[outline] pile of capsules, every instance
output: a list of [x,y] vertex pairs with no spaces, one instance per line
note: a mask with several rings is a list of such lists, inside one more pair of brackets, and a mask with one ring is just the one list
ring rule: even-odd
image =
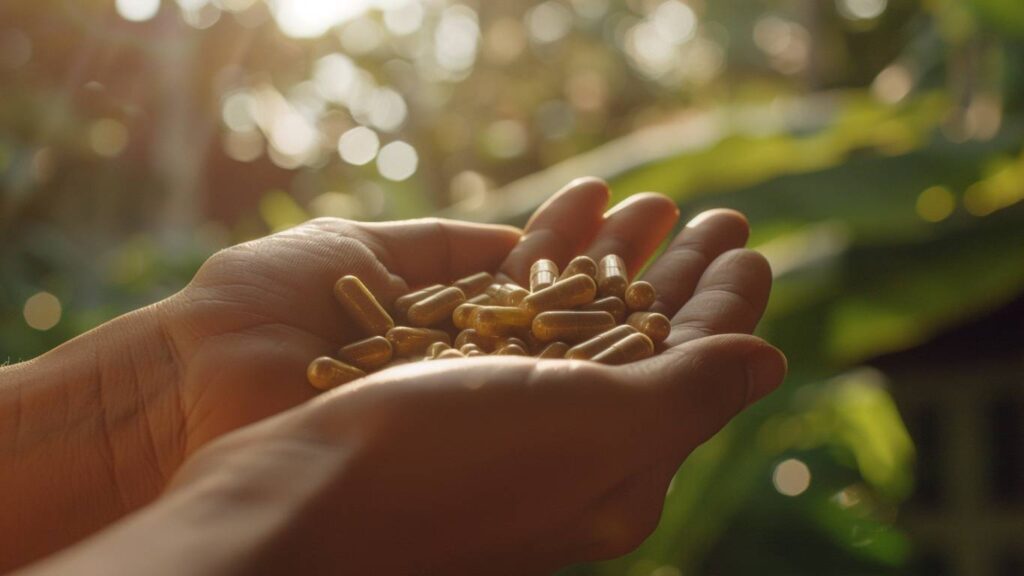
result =
[[383,368],[408,361],[472,357],[493,354],[589,360],[609,364],[623,364],[650,357],[671,331],[668,317],[650,310],[658,294],[648,281],[629,282],[623,258],[610,254],[597,262],[586,256],[575,257],[560,274],[557,266],[552,260],[540,259],[531,266],[529,290],[514,283],[498,284],[490,273],[482,272],[463,278],[449,286],[433,285],[396,298],[390,314],[356,276],[344,276],[334,285],[334,295],[347,315],[361,328],[367,337],[340,348],[336,357],[315,358],[306,371],[309,382],[318,389],[328,390]]

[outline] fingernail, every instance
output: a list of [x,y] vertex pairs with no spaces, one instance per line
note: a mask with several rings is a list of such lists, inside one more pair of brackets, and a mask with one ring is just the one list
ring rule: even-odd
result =
[[787,359],[781,351],[771,346],[762,346],[746,356],[747,380],[747,395],[746,404],[749,405],[762,398],[777,388],[783,381],[788,369]]

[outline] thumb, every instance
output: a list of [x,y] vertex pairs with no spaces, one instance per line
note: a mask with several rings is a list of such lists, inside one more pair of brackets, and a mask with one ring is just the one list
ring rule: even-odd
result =
[[647,361],[631,365],[644,372],[636,381],[651,381],[661,402],[661,419],[673,443],[679,442],[683,457],[718,432],[737,414],[781,385],[787,371],[787,361],[782,352],[760,339],[752,336],[736,334],[703,337],[669,349],[662,354]]

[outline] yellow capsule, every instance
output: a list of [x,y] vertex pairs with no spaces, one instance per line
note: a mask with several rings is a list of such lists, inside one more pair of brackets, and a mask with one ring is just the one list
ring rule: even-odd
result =
[[514,345],[519,347],[528,352],[531,348],[529,344],[522,339],[514,336],[500,338],[497,347],[499,349],[505,346]]
[[540,259],[532,264],[529,278],[530,292],[536,292],[550,286],[556,282],[559,274],[557,263],[547,259]]
[[460,348],[467,344],[474,344],[484,351],[493,351],[499,344],[500,338],[493,336],[487,336],[480,334],[476,329],[465,329],[458,334],[455,340],[455,347]]
[[445,285],[435,284],[407,294],[396,299],[393,306],[396,313],[399,317],[405,317],[408,310],[415,303],[444,289]]
[[446,342],[441,341],[437,341],[429,345],[426,350],[426,356],[431,359],[435,358],[442,352],[451,348]]
[[435,293],[411,305],[406,313],[406,317],[411,325],[421,327],[432,326],[450,318],[454,309],[465,302],[465,295],[459,288],[449,287]]
[[634,312],[628,316],[626,321],[628,325],[632,326],[649,337],[655,343],[661,343],[667,338],[671,330],[671,321],[664,315],[659,313],[647,312]]
[[470,304],[481,305],[490,305],[492,302],[492,297],[485,293],[483,293],[468,299],[466,302]]
[[565,279],[578,274],[586,274],[592,278],[596,278],[597,272],[597,265],[593,259],[588,256],[582,255],[576,257],[570,261],[563,271],[559,279]]
[[379,336],[369,338],[357,341],[340,348],[337,355],[341,360],[365,371],[373,371],[388,363],[392,357],[392,349],[391,344],[385,337]]
[[502,284],[494,288],[495,284],[488,288],[488,295],[490,295],[495,305],[502,306],[518,306],[529,293],[526,289],[514,284]]
[[447,349],[437,355],[436,359],[440,360],[442,359],[465,358],[466,356],[460,351],[456,349]]
[[626,306],[622,299],[612,296],[598,299],[579,307],[580,311],[602,311],[609,312],[615,319],[617,323],[624,322],[626,315]]
[[347,275],[338,280],[334,287],[334,295],[350,318],[354,320],[367,335],[383,335],[394,326],[393,320],[363,283],[355,276]]
[[615,320],[609,313],[599,311],[591,312],[569,311],[548,311],[537,315],[532,321],[532,330],[535,336],[542,342],[549,342],[555,340],[560,340],[568,342],[580,342],[615,327]]
[[311,385],[320,390],[328,390],[362,377],[366,375],[362,370],[326,356],[317,358],[310,363],[307,368],[307,378]]
[[598,294],[602,297],[614,296],[622,299],[628,284],[627,272],[624,260],[620,257],[613,254],[609,254],[601,259],[598,266],[597,277]]
[[621,325],[600,334],[567,350],[565,354],[565,358],[572,359],[590,359],[606,349],[613,344],[626,337],[637,332],[637,330],[631,326],[625,325]]
[[472,352],[479,352],[484,353],[476,344],[471,343],[467,343],[460,347],[459,346],[459,350],[464,354],[468,356]]
[[455,281],[452,286],[461,289],[467,298],[471,298],[483,294],[488,287],[494,282],[494,276],[487,272],[480,272]]
[[524,309],[511,306],[482,306],[473,316],[473,327],[481,334],[487,336],[505,336],[513,333],[518,329],[530,328],[532,316]]
[[614,343],[591,359],[596,362],[607,364],[618,365],[640,360],[650,357],[654,351],[654,344],[648,336],[642,333],[634,333]]
[[597,288],[593,279],[585,274],[578,274],[569,278],[558,281],[548,287],[532,293],[523,300],[521,306],[527,310],[530,314],[535,315],[545,311],[561,309],[570,309],[592,301],[596,293]]
[[631,311],[646,311],[653,305],[657,297],[656,289],[649,282],[643,281],[635,281],[628,286],[625,292],[625,303]]
[[417,328],[400,326],[387,331],[386,337],[391,343],[394,356],[406,357],[422,355],[431,344],[438,342],[450,343],[450,336],[444,331],[425,328]]
[[564,358],[566,353],[569,349],[569,345],[563,342],[555,341],[546,346],[538,356],[540,358],[559,359]]
[[503,355],[526,356],[528,355],[527,351],[521,346],[517,344],[507,344],[494,352],[495,355]]
[[460,305],[452,312],[452,318],[454,326],[459,329],[462,330],[472,327],[473,317],[478,309],[479,310],[482,306],[480,305],[472,304],[467,302]]

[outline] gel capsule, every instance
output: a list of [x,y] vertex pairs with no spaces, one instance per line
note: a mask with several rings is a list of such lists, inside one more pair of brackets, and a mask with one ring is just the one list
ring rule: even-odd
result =
[[452,318],[454,326],[459,329],[462,330],[472,327],[473,317],[477,311],[483,306],[466,302],[456,307],[452,313]]
[[511,334],[517,330],[530,327],[532,316],[524,309],[511,306],[484,306],[477,310],[473,317],[473,327],[481,334],[487,336],[502,336]]
[[580,311],[602,311],[609,312],[615,319],[617,323],[624,322],[626,315],[626,306],[622,299],[612,296],[599,299],[579,307]]
[[584,360],[592,358],[606,349],[613,344],[626,337],[637,332],[636,328],[626,325],[621,325],[600,334],[567,350],[564,357],[568,359],[580,359]]
[[647,311],[654,303],[657,296],[655,289],[649,282],[643,281],[635,281],[628,286],[625,292],[625,303],[631,311]]
[[614,296],[619,298],[623,298],[628,282],[626,267],[623,259],[617,255],[609,254],[601,259],[598,266],[597,277],[598,294],[602,297]]
[[467,303],[478,305],[488,305],[492,304],[492,297],[485,293],[483,293],[478,295],[471,298],[467,299]]
[[540,259],[533,263],[531,267],[529,280],[530,292],[537,292],[546,288],[552,285],[557,281],[559,274],[558,268],[556,263],[547,259]]
[[534,292],[525,298],[521,304],[530,314],[535,315],[545,311],[561,309],[569,309],[592,301],[596,293],[596,284],[592,278],[584,274],[578,274],[569,278],[558,281],[546,288]]
[[580,342],[615,327],[615,319],[608,312],[550,311],[536,315],[532,323],[532,330],[535,336],[542,342],[549,342],[555,340],[560,340],[568,342]]
[[501,306],[518,306],[530,292],[520,286],[512,284],[497,285],[496,289],[494,285],[488,288],[488,293],[492,298],[494,304]]
[[483,351],[475,344],[471,343],[467,343],[459,347],[459,350],[464,354],[468,356],[474,352],[479,352],[483,355]]
[[494,276],[487,272],[480,272],[461,279],[453,283],[453,287],[460,288],[467,298],[472,298],[484,293],[487,288],[494,282]]
[[650,357],[654,351],[654,344],[648,336],[642,333],[634,333],[614,343],[606,349],[590,359],[600,363],[616,365],[624,364]]
[[392,357],[392,349],[391,344],[385,337],[375,336],[366,339],[351,343],[339,349],[337,356],[343,361],[365,371],[375,370],[388,363]]
[[563,342],[555,341],[544,348],[538,356],[540,358],[559,359],[564,358],[566,353],[569,349],[569,345]]
[[426,350],[426,356],[429,358],[435,358],[442,352],[451,348],[446,342],[441,341],[437,341],[429,345]]
[[667,338],[671,330],[671,322],[667,317],[659,313],[647,312],[634,312],[628,316],[626,323],[647,335],[654,343],[661,343]]
[[334,293],[337,300],[345,311],[362,329],[367,335],[383,335],[394,326],[393,320],[363,283],[355,276],[347,275],[338,280],[334,287]]
[[450,343],[450,336],[444,331],[425,328],[400,327],[393,328],[387,332],[386,337],[391,343],[394,356],[405,357],[422,355],[431,344],[438,342]]
[[431,326],[439,323],[449,318],[456,307],[464,303],[466,299],[465,295],[458,287],[448,287],[411,305],[406,313],[406,317],[411,325],[422,327]]
[[528,343],[517,337],[511,336],[501,338],[497,347],[500,348],[509,345],[514,345],[519,347],[524,350],[529,351],[530,347]]
[[445,285],[435,284],[407,294],[396,299],[393,306],[396,312],[399,317],[404,317],[410,307],[417,302],[444,289]]
[[503,346],[494,352],[495,355],[503,355],[526,356],[528,355],[527,351],[521,346],[517,344],[511,343]]
[[460,350],[450,348],[444,351],[437,355],[436,359],[440,360],[443,359],[464,358],[466,357]]
[[364,371],[329,357],[319,357],[312,361],[307,368],[307,378],[311,385],[320,390],[329,390],[364,376]]
[[476,329],[465,329],[458,334],[455,340],[455,347],[461,348],[467,344],[474,344],[484,351],[493,351],[499,344],[500,338],[492,336],[487,336],[480,334]]
[[585,274],[595,279],[597,273],[597,265],[593,259],[588,256],[582,255],[576,257],[570,261],[563,271],[559,279],[565,279],[578,274]]

